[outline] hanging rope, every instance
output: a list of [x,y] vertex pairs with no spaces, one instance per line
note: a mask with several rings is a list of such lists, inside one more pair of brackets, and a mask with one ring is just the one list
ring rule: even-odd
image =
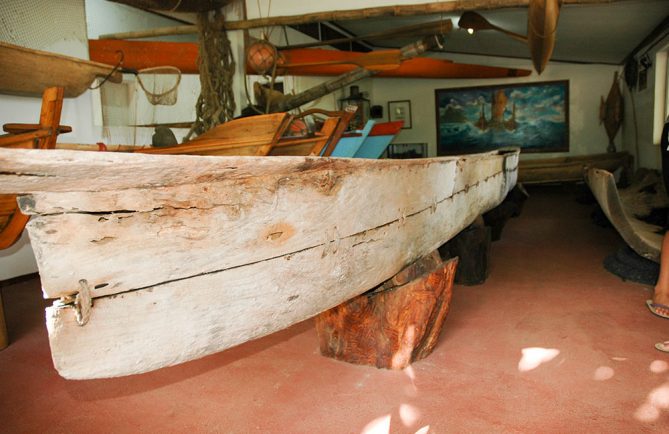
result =
[[208,12],[199,13],[197,20],[200,52],[198,62],[200,74],[201,92],[196,105],[196,120],[186,137],[188,140],[193,134],[198,135],[224,122],[233,118],[235,107],[234,94],[232,89],[235,66],[231,45],[226,32],[222,30],[219,23],[224,19],[219,10],[212,13]]

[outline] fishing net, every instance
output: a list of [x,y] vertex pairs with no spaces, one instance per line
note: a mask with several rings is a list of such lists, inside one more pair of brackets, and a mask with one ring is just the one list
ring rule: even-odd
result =
[[198,13],[197,19],[200,53],[198,63],[200,75],[201,92],[196,105],[196,120],[186,137],[188,140],[193,134],[198,135],[230,119],[234,116],[235,104],[232,86],[235,66],[230,42],[225,31],[221,30],[221,24],[223,20],[223,16],[220,11]]
[[152,105],[172,105],[176,104],[178,95],[178,89],[181,79],[181,73],[178,68],[170,66],[160,66],[139,70],[137,74],[137,82],[144,92]]

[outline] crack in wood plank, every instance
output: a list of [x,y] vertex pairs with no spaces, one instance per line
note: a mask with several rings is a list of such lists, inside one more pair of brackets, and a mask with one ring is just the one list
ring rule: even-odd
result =
[[[182,281],[204,276],[216,274],[257,264],[282,258],[289,260],[291,256],[311,250],[326,247],[335,240],[328,240],[321,243],[279,255],[265,258],[255,261],[249,262],[242,264],[176,278],[115,293],[96,297],[93,297],[93,300],[99,299],[112,298],[125,294],[146,290],[176,282]],[[340,238],[347,239],[366,236],[367,232],[373,232],[390,226],[394,224],[402,224],[402,220],[414,217],[425,212],[434,212],[433,209],[446,202],[454,200],[455,196],[462,194],[466,194],[471,187],[477,187],[481,184],[506,173],[513,170],[504,169],[495,173],[472,184],[468,184],[462,189],[453,193],[449,196],[436,201],[425,207],[417,211],[404,215],[375,227],[369,228]],[[72,307],[72,303],[64,303],[60,302],[58,308]],[[352,247],[365,243],[376,241],[372,239],[354,243]],[[155,210],[163,209],[160,207]]]

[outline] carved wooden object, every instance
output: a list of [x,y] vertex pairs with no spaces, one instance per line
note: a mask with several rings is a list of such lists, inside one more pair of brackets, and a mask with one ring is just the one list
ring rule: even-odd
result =
[[[60,374],[68,378],[99,378],[144,372],[205,356],[282,329],[313,316],[362,293],[397,274],[403,267],[432,251],[470,224],[479,214],[499,204],[516,182],[518,150],[451,157],[408,160],[380,160],[307,157],[224,157],[0,149],[0,192],[31,193],[19,199],[21,210],[33,216],[27,227],[35,250],[45,297],[62,299],[49,308],[46,316],[53,359]],[[87,323],[82,326],[77,321],[89,296],[93,303]]]
[[394,277],[394,281],[382,285],[381,290],[361,295],[321,314],[316,317],[316,326],[322,355],[351,363],[375,366],[381,368],[402,369],[430,354],[436,345],[444,322],[448,313],[457,259],[442,262],[435,250],[431,255],[421,258]]

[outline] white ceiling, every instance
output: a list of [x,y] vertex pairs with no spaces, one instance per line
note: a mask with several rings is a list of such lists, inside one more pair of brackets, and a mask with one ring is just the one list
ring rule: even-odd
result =
[[[597,5],[565,5],[561,9],[555,49],[551,60],[591,63],[620,64],[631,51],[669,15],[669,0],[636,0]],[[481,31],[471,35],[456,25],[460,15],[446,15],[442,18],[452,18],[454,30],[447,35],[444,52],[477,54],[506,57],[516,57],[529,58],[529,52],[526,45],[496,31]],[[430,16],[372,19],[353,21],[342,21],[334,24],[356,35],[363,35],[411,24],[439,19],[439,14]],[[527,8],[480,11],[482,15],[492,23],[507,30],[526,35],[527,23]],[[406,39],[400,40],[374,41],[374,47],[400,47],[414,41]]]

